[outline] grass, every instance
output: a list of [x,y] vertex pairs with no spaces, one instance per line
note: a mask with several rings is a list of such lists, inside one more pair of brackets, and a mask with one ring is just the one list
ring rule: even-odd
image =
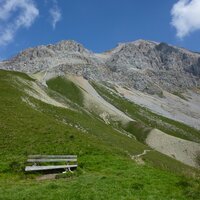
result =
[[143,143],[145,143],[145,141],[148,135],[151,130],[152,129],[146,126],[140,122],[132,121],[131,123],[130,121],[127,125],[123,126],[124,130],[125,130],[130,133],[134,135],[137,139],[139,141]]
[[196,160],[198,165],[200,168],[200,150],[198,153],[197,151]]
[[58,77],[51,79],[47,81],[47,84],[49,88],[57,92],[73,102],[77,104],[82,106],[83,104],[83,95],[79,88],[72,82],[62,77]]
[[188,101],[188,99],[180,92],[173,92],[173,94],[177,96],[186,101]]
[[[197,171],[157,152],[151,152],[145,156],[146,165],[139,165],[130,159],[127,153],[132,154],[138,154],[148,147],[139,142],[129,138],[121,134],[110,126],[103,123],[102,121],[83,111],[80,112],[52,106],[28,96],[22,91],[23,86],[22,84],[20,90],[13,84],[16,77],[20,77],[32,81],[34,81],[24,74],[14,72],[0,71],[0,160],[0,199],[6,200],[13,199],[17,200],[26,199],[85,199],[116,199],[198,199],[199,195],[199,187],[200,183],[198,178],[189,177],[189,175],[196,173]],[[69,175],[66,177],[58,177],[54,180],[39,181],[35,179],[42,173],[30,174],[23,173],[26,165],[26,159],[29,154],[77,154],[79,167],[73,176]],[[36,107],[32,107],[21,100],[25,95]],[[70,91],[74,86],[71,84],[67,84]],[[74,99],[76,97],[72,96],[68,98]],[[186,173],[188,177],[181,175]],[[62,98],[67,98],[64,94]]]
[[[147,134],[149,134],[145,131],[149,129],[155,128],[159,129],[168,134],[171,135],[184,139],[196,142],[200,142],[200,131],[197,130],[191,127],[184,124],[168,118],[159,115],[152,112],[148,109],[138,105],[118,95],[114,92],[101,85],[94,83],[92,83],[92,84],[98,93],[106,100],[111,103],[116,107],[124,112],[131,117],[139,122],[139,123],[135,124],[131,123],[126,127],[124,128],[128,131],[131,132],[136,136],[138,140],[143,141],[146,139]],[[144,130],[142,134],[139,134],[133,130],[138,128],[138,127],[143,129]]]
[[106,168],[107,171],[103,170],[99,170],[98,172],[86,172],[78,176],[70,177],[61,179],[57,179],[53,181],[46,181],[40,182],[28,179],[21,181],[17,186],[14,184],[10,184],[4,189],[2,199],[13,199],[17,200],[26,199],[62,199],[87,200],[92,199],[96,200],[103,199],[163,199],[167,200],[178,199],[182,200],[191,199],[199,199],[198,183],[181,177],[175,177],[171,174],[159,171],[155,174],[154,170],[146,166],[138,166],[127,161],[124,161],[113,159],[115,165],[111,165],[113,169]]

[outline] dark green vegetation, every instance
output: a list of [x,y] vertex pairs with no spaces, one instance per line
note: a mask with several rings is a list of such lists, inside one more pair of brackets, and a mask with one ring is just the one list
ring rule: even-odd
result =
[[54,78],[48,81],[47,82],[48,87],[53,90],[59,93],[65,97],[73,102],[78,104],[79,105],[83,105],[83,96],[80,90],[75,84],[68,80],[63,78],[64,77],[56,77],[58,78]]
[[[81,200],[94,199],[166,199],[199,199],[200,182],[197,176],[193,178],[189,175],[194,175],[197,171],[155,151],[149,152],[144,158],[146,165],[139,165],[128,156],[142,153],[144,149],[149,149],[145,145],[123,135],[90,113],[86,112],[82,109],[78,111],[56,107],[47,104],[28,96],[24,93],[23,89],[24,85],[18,80],[18,76],[25,81],[34,81],[24,74],[14,72],[0,71],[0,162],[0,199],[5,200],[12,199],[16,200],[27,199],[46,199],[50,200],[59,199],[76,199]],[[31,174],[24,174],[24,168],[28,154],[77,154],[79,166],[76,172],[72,175],[60,175],[54,180],[40,181],[36,179],[41,173]],[[51,86],[61,97],[63,94],[63,102],[68,98],[73,101],[76,97],[76,92],[73,96],[69,96],[64,92],[66,83],[69,91],[75,86],[69,82],[58,79],[54,80],[57,85],[65,85],[61,88]],[[27,99],[27,103],[21,100],[23,98]]]
[[[136,136],[138,140],[144,142],[148,133],[148,129],[156,128],[161,130],[164,132],[174,136],[192,141],[200,141],[200,131],[197,130],[191,127],[184,124],[165,117],[159,115],[152,112],[148,109],[140,106],[131,102],[124,98],[118,95],[113,91],[101,85],[98,85],[94,83],[92,83],[93,86],[104,99],[112,104],[119,109],[126,112],[126,114],[133,118],[133,119],[137,120],[138,123],[129,122],[131,123],[126,127],[125,128],[126,130],[132,133]],[[136,130],[139,129],[142,134],[137,134],[139,133],[134,130]]]
[[182,98],[182,99],[187,101],[188,100],[182,93],[178,92],[173,92],[173,94],[181,98]]
[[200,166],[200,152],[198,152],[197,155],[196,159],[199,166]]

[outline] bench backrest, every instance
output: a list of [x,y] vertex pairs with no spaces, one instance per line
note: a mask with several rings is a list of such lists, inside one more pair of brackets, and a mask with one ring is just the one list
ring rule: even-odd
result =
[[31,155],[29,156],[28,157],[27,163],[28,162],[38,163],[51,162],[77,162],[77,156],[75,155]]
[[28,158],[33,159],[33,158],[37,159],[44,158],[61,158],[59,159],[63,158],[63,159],[67,158],[65,159],[70,158],[77,158],[77,155],[29,155]]

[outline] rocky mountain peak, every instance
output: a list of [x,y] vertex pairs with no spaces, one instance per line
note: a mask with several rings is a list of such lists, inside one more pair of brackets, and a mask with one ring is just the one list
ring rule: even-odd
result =
[[16,56],[11,59],[13,60],[17,60],[20,62],[27,59],[34,60],[32,59],[40,58],[56,56],[57,54],[61,54],[80,53],[90,53],[88,50],[83,47],[84,46],[72,40],[64,40],[59,42],[54,45],[51,44],[46,46],[43,45],[32,48],[30,48],[26,50],[21,52]]
[[83,53],[89,53],[89,51],[83,47],[83,45],[73,40],[63,40],[59,42],[54,45],[50,46],[52,47],[52,49],[60,51],[76,52]]
[[154,45],[160,44],[152,41],[151,41],[139,39],[139,40],[134,41],[132,42],[118,43],[117,47],[111,50],[111,51],[115,53],[122,50],[127,49],[132,50],[130,49],[139,48],[139,49],[146,48],[152,48],[156,46]]

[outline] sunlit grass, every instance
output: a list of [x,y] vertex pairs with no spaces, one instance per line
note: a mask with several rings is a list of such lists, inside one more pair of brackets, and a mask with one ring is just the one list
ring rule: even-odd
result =
[[[142,152],[147,146],[135,140],[123,135],[111,126],[105,124],[99,119],[87,113],[82,110],[81,112],[57,107],[47,104],[26,95],[23,91],[23,83],[19,91],[12,81],[18,76],[27,80],[34,81],[27,76],[20,73],[0,71],[0,169],[0,199],[6,200],[10,199],[14,200],[29,199],[95,199],[165,199],[194,199],[199,197],[199,179],[187,178],[180,174],[186,174],[190,176],[196,173],[197,171],[157,152],[151,152],[144,157],[146,165],[138,165],[135,161],[131,160],[128,154],[134,155]],[[27,156],[31,154],[74,154],[78,155],[78,168],[74,175],[70,175],[53,180],[39,181],[35,179],[42,173],[30,174],[24,172]],[[59,82],[63,88],[50,88],[55,90],[65,97],[81,105],[82,100],[80,101],[76,99],[77,90],[71,97],[65,93],[65,88],[70,92],[74,86],[69,82],[63,82]],[[34,107],[22,101],[21,97],[27,97]],[[141,131],[140,126],[136,131]]]

